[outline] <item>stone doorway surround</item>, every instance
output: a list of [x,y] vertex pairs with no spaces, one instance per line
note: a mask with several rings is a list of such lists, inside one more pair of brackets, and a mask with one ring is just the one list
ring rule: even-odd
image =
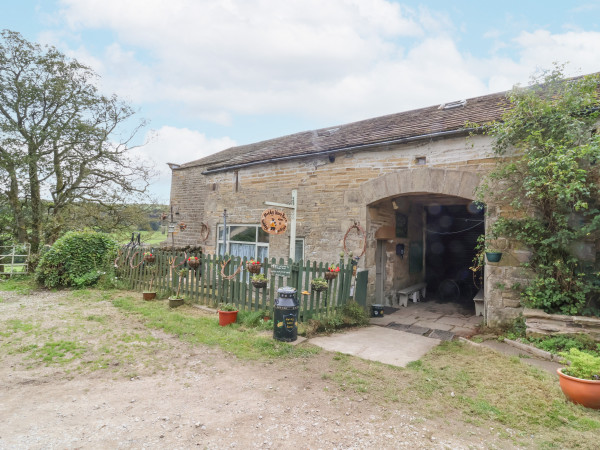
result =
[[[361,223],[366,224],[367,234],[367,249],[364,260],[364,268],[371,269],[369,275],[369,303],[382,303],[374,300],[376,278],[375,274],[376,252],[377,239],[387,239],[391,243],[405,243],[407,250],[410,239],[401,240],[395,239],[394,230],[391,221],[384,226],[380,223],[375,224],[372,218],[373,209],[389,208],[388,213],[393,213],[390,206],[384,206],[388,200],[391,206],[392,199],[405,198],[410,202],[424,205],[431,204],[456,204],[472,202],[475,198],[475,191],[480,182],[480,174],[473,170],[435,168],[427,167],[404,168],[361,184],[358,201],[361,205]],[[411,282],[407,285],[415,284]]]

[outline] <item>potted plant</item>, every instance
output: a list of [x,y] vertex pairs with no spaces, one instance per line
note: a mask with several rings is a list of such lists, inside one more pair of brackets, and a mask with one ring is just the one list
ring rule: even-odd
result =
[[310,283],[312,291],[318,292],[325,291],[328,289],[328,285],[327,281],[323,278],[314,278]]
[[491,244],[491,240],[496,238],[496,236],[487,236],[482,234],[477,238],[476,251],[477,252],[474,258],[473,263],[474,267],[483,267],[484,257],[490,263],[496,263],[500,261],[502,257],[502,252],[498,250]]
[[169,297],[169,306],[172,308],[180,306],[184,304],[184,299],[180,295],[181,286],[183,279],[186,274],[187,270],[185,269],[180,269],[178,273],[179,275],[178,285],[177,289],[176,294],[173,298],[173,296]]
[[145,262],[150,263],[154,263],[155,261],[155,255],[151,252],[146,252],[143,254],[143,258]]
[[195,256],[192,256],[188,258],[187,261],[188,266],[192,269],[196,269],[199,267],[200,263],[200,262],[199,258]]
[[592,409],[600,409],[600,357],[581,351],[575,348],[571,348],[569,352],[562,352],[558,354],[570,362],[569,366],[557,370],[560,386],[564,394],[570,401]]
[[153,300],[156,296],[156,292],[153,288],[153,283],[156,273],[156,267],[153,265],[149,265],[148,270],[151,276],[150,278],[149,289],[144,291],[143,292],[143,299],[146,300]]
[[335,266],[334,263],[327,268],[327,270],[324,275],[325,280],[331,280],[336,279],[340,270],[339,266]]
[[237,318],[238,310],[236,306],[231,303],[220,303],[218,308],[219,320],[219,326],[225,326],[236,322]]
[[256,261],[252,259],[250,259],[246,264],[247,270],[251,273],[256,274],[260,273],[261,268],[261,264],[260,261]]
[[267,278],[264,274],[258,273],[260,274],[256,274],[251,277],[251,282],[254,287],[259,289],[264,288],[267,286]]

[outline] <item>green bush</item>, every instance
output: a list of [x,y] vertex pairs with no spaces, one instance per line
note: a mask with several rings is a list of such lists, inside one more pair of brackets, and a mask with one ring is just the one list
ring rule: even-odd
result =
[[103,274],[110,272],[112,262],[116,255],[118,244],[105,234],[87,231],[82,232],[69,232],[55,242],[49,250],[43,254],[35,273],[35,280],[49,288],[64,286],[84,287],[97,283]]
[[353,300],[344,305],[340,312],[330,316],[319,319],[310,319],[303,327],[302,331],[306,337],[310,337],[318,333],[330,333],[342,328],[351,327],[357,327],[369,325],[369,317],[363,308]]
[[568,351],[572,348],[590,353],[600,357],[600,344],[596,343],[591,337],[585,334],[572,334],[570,335],[560,335],[535,338],[531,337],[527,340],[538,348],[557,354]]

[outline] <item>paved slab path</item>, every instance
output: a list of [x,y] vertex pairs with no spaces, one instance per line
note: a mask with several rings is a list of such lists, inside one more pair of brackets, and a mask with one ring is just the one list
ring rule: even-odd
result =
[[372,326],[327,336],[312,338],[309,342],[327,350],[357,356],[362,358],[396,366],[405,367],[409,362],[418,360],[442,341],[438,339],[426,337],[420,335],[378,326]]

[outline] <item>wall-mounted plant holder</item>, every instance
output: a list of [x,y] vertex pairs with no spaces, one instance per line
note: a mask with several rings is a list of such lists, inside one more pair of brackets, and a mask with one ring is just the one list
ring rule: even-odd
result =
[[495,263],[500,262],[502,256],[502,252],[486,252],[486,258],[489,263]]

